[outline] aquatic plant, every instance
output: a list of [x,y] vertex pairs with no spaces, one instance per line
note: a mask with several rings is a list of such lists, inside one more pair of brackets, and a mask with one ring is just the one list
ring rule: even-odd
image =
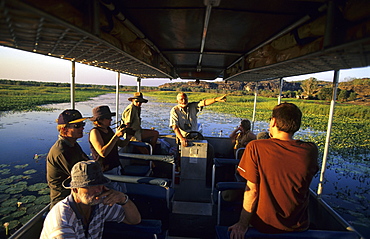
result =
[[29,191],[38,191],[44,189],[48,187],[48,184],[46,183],[35,183],[37,184],[30,185],[28,188]]
[[48,195],[44,195],[39,197],[33,202],[36,204],[48,204],[50,201],[50,196]]
[[3,224],[5,228],[6,233],[5,233],[7,237],[9,234],[9,223],[7,222]]
[[18,169],[27,167],[29,164],[25,164],[21,165],[15,165],[14,168]]
[[35,201],[36,200],[36,196],[32,195],[28,195],[26,196],[25,196],[21,198],[20,199],[21,202],[24,203],[30,203]]
[[27,174],[32,174],[37,172],[37,170],[33,169],[25,171],[22,173]]

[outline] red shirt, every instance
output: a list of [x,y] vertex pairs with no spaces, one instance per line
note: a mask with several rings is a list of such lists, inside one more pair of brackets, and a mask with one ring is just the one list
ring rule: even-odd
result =
[[247,146],[238,168],[240,175],[251,182],[257,184],[258,190],[258,197],[256,210],[251,220],[251,224],[260,232],[271,233],[275,233],[283,231],[302,231],[308,229],[309,223],[308,213],[309,187],[313,177],[318,171],[318,161],[317,163],[318,151],[317,146],[313,143],[304,142],[299,140],[285,141],[273,139],[253,140]]

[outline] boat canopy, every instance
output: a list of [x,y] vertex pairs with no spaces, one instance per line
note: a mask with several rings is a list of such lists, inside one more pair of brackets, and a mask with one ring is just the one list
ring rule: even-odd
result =
[[213,80],[219,78],[236,81],[258,81],[311,73],[370,66],[370,0],[340,0],[336,1],[318,0],[262,0],[256,1],[234,0],[200,0],[196,1],[182,0],[170,1],[120,0],[0,0],[0,44],[5,46],[86,64],[142,78],[155,78]]

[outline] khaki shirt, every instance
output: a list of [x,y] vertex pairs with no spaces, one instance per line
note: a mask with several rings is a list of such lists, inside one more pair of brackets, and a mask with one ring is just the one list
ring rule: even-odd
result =
[[199,107],[199,102],[190,102],[187,107],[183,108],[177,105],[172,108],[170,114],[170,125],[169,125],[172,129],[172,126],[176,125],[179,127],[181,134],[182,134],[184,138],[187,132],[195,131],[198,131],[197,114],[198,112],[202,110],[203,107]]
[[124,124],[130,123],[130,127],[134,130],[136,131],[134,136],[135,137],[130,140],[132,141],[141,141],[141,116],[140,118],[141,112],[141,108],[136,106],[132,104],[128,105],[122,114],[122,120]]

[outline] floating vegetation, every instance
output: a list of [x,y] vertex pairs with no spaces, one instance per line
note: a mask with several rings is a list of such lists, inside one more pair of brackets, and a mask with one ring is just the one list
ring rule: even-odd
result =
[[10,169],[0,169],[0,174],[4,175],[9,174],[10,174]]
[[8,199],[10,196],[9,194],[0,194],[0,202],[2,202]]
[[11,165],[5,164],[0,164],[0,168],[10,167],[9,166]]
[[24,175],[14,175],[9,178],[13,179],[13,181],[15,181],[20,180],[24,178]]
[[1,204],[1,207],[9,207],[13,206],[15,207],[17,206],[17,202],[20,201],[16,198],[12,198],[7,200]]
[[14,168],[18,169],[25,168],[30,165],[28,164],[25,164],[21,165],[15,165]]
[[15,206],[13,207],[0,207],[0,215],[4,215],[4,216],[9,214],[9,213],[13,212],[17,210],[17,207]]
[[39,191],[48,187],[48,184],[46,183],[35,183],[37,184],[30,185],[28,188],[29,191]]
[[13,182],[13,178],[11,177],[7,178],[5,178],[0,180],[0,185],[9,184]]
[[20,201],[25,204],[26,203],[30,203],[35,201],[36,200],[36,196],[32,195],[28,195],[23,197],[18,201]]
[[10,187],[9,185],[0,185],[0,191],[3,191]]
[[15,184],[10,185],[10,188],[6,189],[5,192],[5,193],[14,194],[20,193],[27,189],[27,182],[23,181],[22,181],[20,182],[19,182]]
[[29,170],[26,171],[22,173],[26,174],[32,174],[37,172],[37,170],[33,169]]
[[10,215],[12,217],[17,218],[23,216],[25,213],[26,215],[26,210],[19,210],[15,212]]
[[[32,207],[27,208],[27,214],[36,214],[42,210],[46,205],[40,204],[38,205],[36,205]],[[48,203],[50,200],[49,198],[49,200]]]
[[45,188],[39,191],[38,192],[39,196],[40,195],[50,194],[50,188]]
[[9,222],[9,230],[16,228],[19,224],[19,221],[17,220],[13,220]]
[[20,223],[23,225],[27,223],[30,219],[33,219],[31,218],[35,215],[33,214],[29,214],[27,215],[26,215],[19,219]]
[[48,204],[50,201],[50,196],[48,195],[44,195],[39,197],[33,202],[36,204]]

